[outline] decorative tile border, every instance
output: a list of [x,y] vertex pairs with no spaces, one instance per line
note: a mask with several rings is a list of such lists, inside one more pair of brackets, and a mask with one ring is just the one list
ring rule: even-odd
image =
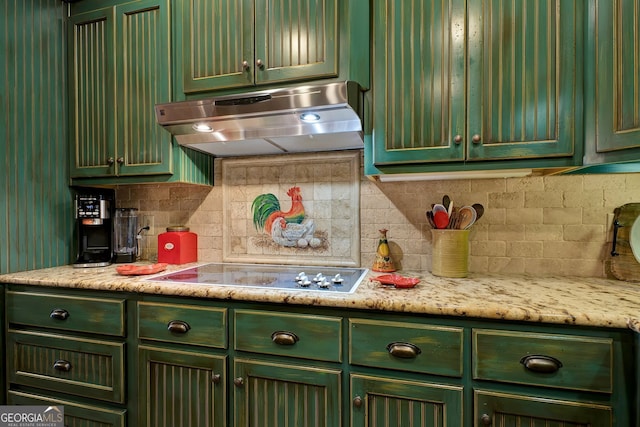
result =
[[[339,266],[358,266],[360,262],[360,151],[347,152],[326,153],[321,156],[311,154],[291,155],[256,158],[231,158],[222,160],[223,204],[223,261],[230,262]],[[299,194],[303,200],[296,202],[292,201]],[[290,190],[296,186],[300,190]]]

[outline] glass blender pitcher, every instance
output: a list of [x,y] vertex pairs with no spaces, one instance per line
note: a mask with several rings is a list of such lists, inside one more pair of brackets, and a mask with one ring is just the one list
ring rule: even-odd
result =
[[138,220],[137,208],[117,208],[115,212],[114,229],[114,263],[127,263],[136,261],[137,249],[137,218]]

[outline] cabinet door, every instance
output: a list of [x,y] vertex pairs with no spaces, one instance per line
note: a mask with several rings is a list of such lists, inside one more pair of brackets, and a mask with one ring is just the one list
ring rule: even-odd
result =
[[140,361],[139,400],[140,426],[152,427],[168,425],[175,426],[222,427],[226,426],[226,357],[191,351],[184,351],[153,347],[140,346],[139,351]]
[[288,0],[256,0],[255,22],[256,20],[255,61],[254,67],[256,84],[337,76],[338,72],[338,0],[312,0],[308,1]]
[[340,390],[341,374],[340,370],[300,366],[290,363],[273,363],[251,360],[235,359],[234,364],[234,426],[286,427],[290,426],[328,427],[341,425],[341,401]]
[[[464,90],[465,44],[466,25],[464,1],[438,2],[426,2],[422,0],[382,0],[373,2],[373,83],[372,87],[374,152],[373,161],[376,166],[398,163],[421,163],[439,161],[464,160],[465,151],[463,146],[465,102]],[[455,141],[456,135],[460,136],[459,141]]]
[[351,420],[351,427],[385,427],[390,425],[408,427],[450,427],[463,425],[463,403],[462,387],[363,375],[351,374],[351,396],[352,401]]
[[114,30],[115,11],[112,7],[72,16],[68,27],[69,71],[69,96],[71,152],[71,177],[103,176],[115,173],[116,137],[114,123],[117,112],[114,93],[115,79]]
[[177,10],[176,23],[176,42],[178,73],[182,75],[182,88],[185,93],[215,89],[248,86],[254,84],[254,13],[253,0],[183,0]]
[[504,393],[483,391],[475,391],[474,426],[533,426],[560,425],[564,427],[585,427],[589,426],[608,427],[613,426],[613,420],[611,408],[601,405],[560,400],[530,396],[508,394]]
[[64,407],[64,425],[76,427],[126,427],[126,410],[122,409],[119,410],[80,403],[54,397],[44,396],[18,391],[9,390],[8,393],[8,403],[11,405],[30,405],[34,406],[43,405],[56,405]]
[[117,121],[114,125],[117,131],[118,151],[116,159],[118,175],[139,175],[173,173],[171,135],[156,123],[154,104],[171,101],[170,90],[170,35],[169,0],[141,0],[116,7],[116,54],[117,70],[116,99]]
[[572,156],[575,143],[582,144],[583,135],[582,102],[582,57],[584,2],[572,0],[528,0],[522,1],[494,0],[481,2],[468,2],[468,41],[467,82],[468,120],[465,141],[468,151],[467,158],[471,160],[536,158],[543,157]]
[[[597,29],[595,66],[596,74],[596,136],[597,152],[608,152],[632,148],[640,149],[640,80],[638,76],[638,63],[640,59],[640,33],[637,28],[640,17],[640,2],[635,0],[596,1],[595,29]],[[616,160],[637,160],[640,156],[640,150],[636,150],[633,158],[620,158]]]

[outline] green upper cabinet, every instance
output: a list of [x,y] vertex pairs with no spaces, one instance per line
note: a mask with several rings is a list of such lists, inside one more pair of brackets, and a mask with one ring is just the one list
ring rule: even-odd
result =
[[171,135],[156,124],[153,107],[155,103],[170,101],[169,50],[169,13],[168,0],[142,0],[72,16],[69,35],[71,56],[70,73],[72,136],[75,149],[72,165],[72,177],[86,177],[159,173],[171,173]]
[[594,47],[588,51],[587,60],[586,88],[587,110],[587,150],[585,154],[585,163],[589,164],[616,161],[640,160],[640,76],[637,65],[640,61],[640,0],[621,0],[599,1],[592,0],[589,10],[589,21],[594,31],[588,31],[589,45]]
[[154,104],[171,101],[170,0],[139,0],[126,3],[101,1],[96,4],[96,10],[88,10],[88,2],[79,2],[70,19],[68,38],[69,53],[70,131],[72,157],[71,176],[73,183],[81,185],[176,180],[204,184],[210,183],[213,160],[181,148],[172,142],[171,135],[156,123]]
[[375,0],[373,12],[373,120],[372,147],[365,151],[368,166],[383,172],[426,172],[451,168],[455,170],[566,166],[575,164],[576,145],[582,146],[582,67],[577,65],[582,59],[583,4],[579,0],[513,0],[426,2],[415,0]]
[[301,2],[297,0],[183,0],[176,21],[176,45],[182,52],[181,70],[176,71],[182,74],[182,88],[184,93],[267,84],[279,82],[334,77],[338,76],[338,54],[339,33],[338,22],[339,0],[314,0]]

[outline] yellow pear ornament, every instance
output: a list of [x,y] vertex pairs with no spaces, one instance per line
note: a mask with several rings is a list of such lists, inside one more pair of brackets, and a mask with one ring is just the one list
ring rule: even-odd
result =
[[395,266],[390,254],[389,246],[386,233],[389,230],[384,229],[380,230],[379,229],[380,235],[379,241],[376,252],[376,257],[373,265],[372,270],[378,272],[392,272],[396,271]]

